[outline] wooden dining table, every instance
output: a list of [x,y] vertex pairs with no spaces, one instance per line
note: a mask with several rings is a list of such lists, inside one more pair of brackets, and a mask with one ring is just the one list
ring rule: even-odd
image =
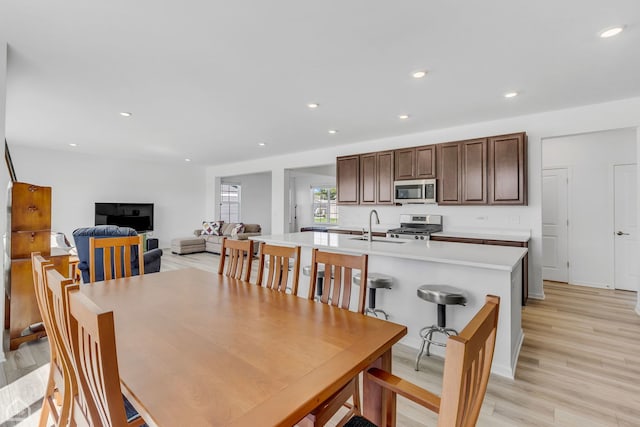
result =
[[[371,366],[391,370],[391,347],[408,332],[404,326],[273,290],[197,269],[185,269],[81,285],[81,291],[102,308],[114,312],[118,362],[123,393],[151,426],[293,426],[360,372]],[[378,425],[383,418],[395,425],[395,401],[365,376],[363,383],[363,413]]]

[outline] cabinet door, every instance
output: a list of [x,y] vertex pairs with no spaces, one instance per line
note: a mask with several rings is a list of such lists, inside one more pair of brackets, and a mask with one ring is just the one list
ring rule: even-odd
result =
[[457,142],[453,143],[437,144],[437,157],[438,161],[437,172],[438,177],[437,184],[437,195],[438,203],[443,204],[460,204],[461,200],[461,188],[462,184],[461,175],[461,143]]
[[393,184],[394,178],[394,151],[387,151],[385,152],[380,152],[376,153],[376,165],[377,175],[376,200],[378,204],[394,204],[394,188]]
[[488,175],[489,179],[488,186],[488,192],[489,204],[498,205],[527,205],[526,138],[524,133],[515,134],[492,137],[488,139]]
[[487,204],[487,184],[486,180],[487,174],[487,139],[478,139],[478,140],[461,141],[462,155],[462,204]]
[[29,184],[16,182],[12,184],[10,204],[8,208],[11,213],[11,231],[51,230],[51,187],[42,187]]
[[416,153],[415,148],[409,148],[407,149],[395,150],[394,154],[395,158],[395,163],[394,174],[395,180],[399,180],[414,179],[415,175],[415,155]]
[[377,173],[377,158],[376,153],[360,154],[360,204],[376,204]]
[[436,177],[436,154],[435,145],[428,145],[430,146],[417,147],[415,150],[415,159],[416,163],[415,170],[415,178],[419,179],[434,178]]
[[352,204],[358,204],[359,200],[359,166],[360,156],[356,155],[352,156],[337,157],[337,174],[336,178],[337,194],[337,203],[345,205]]

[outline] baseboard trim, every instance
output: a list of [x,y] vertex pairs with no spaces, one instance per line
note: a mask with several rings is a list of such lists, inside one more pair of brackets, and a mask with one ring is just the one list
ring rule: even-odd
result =
[[515,352],[515,356],[512,361],[511,364],[512,379],[515,379],[517,365],[519,358],[520,353],[524,342],[524,338],[525,334],[524,335],[523,329],[520,329],[519,338],[517,346],[517,350]]
[[531,299],[540,300],[544,300],[545,298],[545,297],[544,293],[539,293],[541,294],[535,293],[529,293],[528,298]]

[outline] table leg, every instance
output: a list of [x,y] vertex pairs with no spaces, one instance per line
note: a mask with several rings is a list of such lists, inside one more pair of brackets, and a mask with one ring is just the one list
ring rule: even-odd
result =
[[[363,376],[363,415],[372,422],[381,427],[396,427],[396,402],[395,395],[393,395],[387,390],[377,385],[366,376],[366,369]],[[383,355],[372,363],[367,369],[375,367],[391,372],[392,362],[392,352],[390,347]],[[382,422],[383,418],[386,422]]]

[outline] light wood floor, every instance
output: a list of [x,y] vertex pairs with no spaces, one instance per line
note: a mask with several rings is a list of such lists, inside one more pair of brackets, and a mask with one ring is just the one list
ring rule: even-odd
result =
[[[516,380],[510,380],[495,376],[491,377],[478,426],[488,427],[515,426],[640,426],[640,317],[634,311],[636,294],[630,292],[580,287],[545,281],[545,301],[532,300],[523,310],[523,325],[525,339],[517,367]],[[0,365],[0,408],[5,408],[18,397],[37,412],[44,387],[49,350],[45,339],[38,342],[25,344],[8,355],[8,360]],[[394,372],[436,393],[441,392],[442,360],[438,358],[423,358],[420,373],[413,370],[415,350],[399,344],[394,349]],[[163,271],[193,267],[217,272],[218,256],[206,253],[177,256],[166,250],[162,261]],[[436,416],[409,401],[398,399],[398,426],[405,427],[436,425]],[[14,425],[4,413],[0,409],[0,427]],[[24,425],[32,425],[37,418],[36,413]]]

